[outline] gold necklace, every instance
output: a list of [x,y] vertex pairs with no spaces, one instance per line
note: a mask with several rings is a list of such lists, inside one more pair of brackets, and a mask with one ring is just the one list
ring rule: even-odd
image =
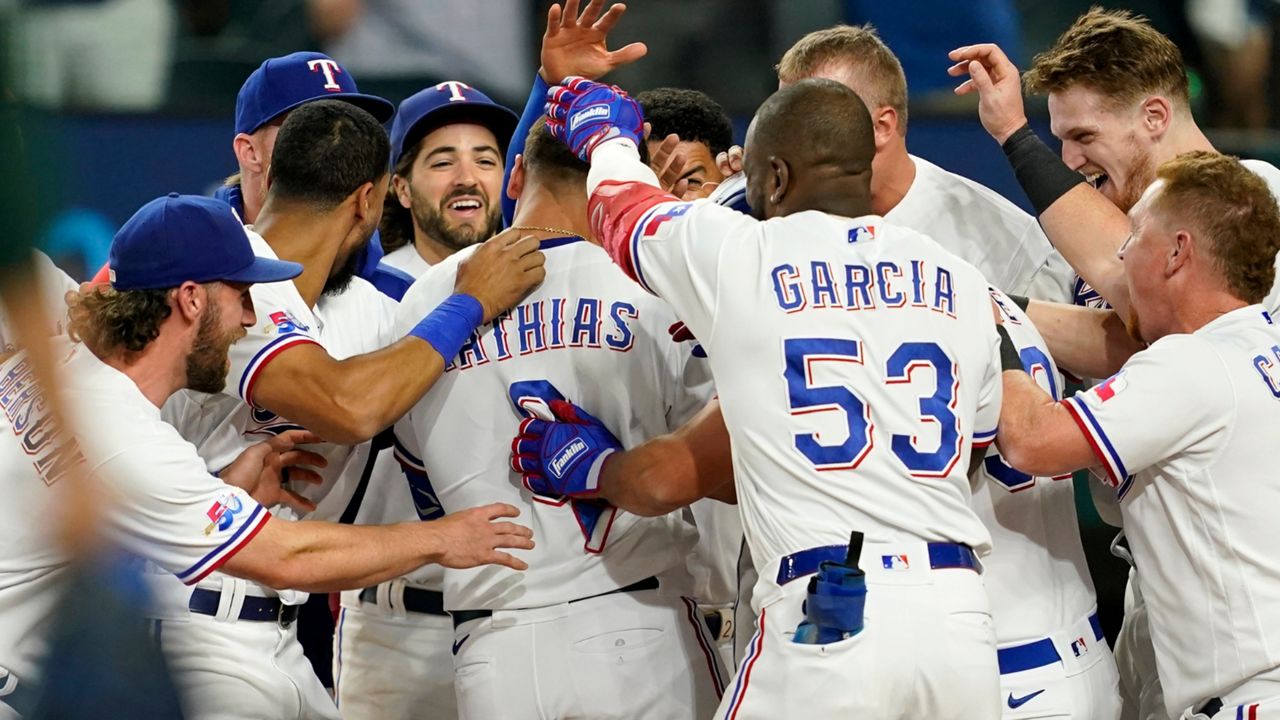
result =
[[574,237],[585,240],[585,238],[579,234],[575,233],[571,231],[552,227],[548,227],[524,225],[514,225],[507,228],[510,230],[521,230],[538,231],[555,233],[561,236]]

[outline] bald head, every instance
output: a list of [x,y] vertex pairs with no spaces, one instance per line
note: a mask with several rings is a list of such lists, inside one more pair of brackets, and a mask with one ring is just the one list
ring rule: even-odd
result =
[[749,201],[759,216],[770,217],[811,209],[853,216],[869,214],[871,166],[875,153],[874,130],[868,110],[856,93],[840,83],[824,79],[806,79],[781,89],[768,98],[758,111],[748,132],[743,165],[747,175]]

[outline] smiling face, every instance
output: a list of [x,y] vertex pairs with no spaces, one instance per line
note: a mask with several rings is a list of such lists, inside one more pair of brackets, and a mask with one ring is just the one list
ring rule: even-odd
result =
[[1123,264],[1131,301],[1130,310],[1126,325],[1131,336],[1140,341],[1150,343],[1168,333],[1162,321],[1172,315],[1167,308],[1168,255],[1172,247],[1172,235],[1166,222],[1152,212],[1154,201],[1160,192],[1163,181],[1157,181],[1149,187],[1130,211],[1131,234],[1116,252]]
[[401,205],[410,209],[417,230],[455,251],[485,240],[501,228],[500,196],[503,172],[503,159],[494,133],[480,124],[454,123],[434,130],[423,138],[408,178],[398,178],[397,189]]
[[233,343],[246,335],[246,328],[257,322],[248,284],[216,282],[205,285],[207,303],[200,317],[197,332],[186,360],[186,388],[212,394],[222,392],[230,366],[229,349]]
[[1151,137],[1144,131],[1140,109],[1136,107],[1115,107],[1096,91],[1081,85],[1074,85],[1066,89],[1050,93],[1048,100],[1052,133],[1062,141],[1062,158],[1069,167],[1084,174],[1101,193],[1121,210],[1127,212],[1133,207],[1154,178],[1156,166],[1152,154]]
[[[687,160],[679,179],[687,179],[689,191],[699,191],[705,183],[719,183],[725,180],[717,165],[714,156],[706,143],[694,141],[682,141],[676,145],[676,153],[682,156]],[[651,158],[661,143],[660,138],[646,140]]]

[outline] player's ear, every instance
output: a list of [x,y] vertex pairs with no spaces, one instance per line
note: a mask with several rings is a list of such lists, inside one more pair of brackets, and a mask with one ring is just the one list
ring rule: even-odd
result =
[[364,220],[371,216],[376,211],[381,211],[382,203],[376,196],[378,186],[382,183],[366,182],[353,191],[349,199],[353,201],[353,208],[357,219]]
[[523,192],[525,177],[522,154],[517,154],[514,159],[506,190],[507,197],[512,200],[518,200]]
[[391,178],[391,189],[394,192],[399,203],[404,209],[411,209],[412,205],[412,197],[410,187],[410,183],[408,179],[398,174],[393,174]]
[[1171,103],[1167,98],[1159,95],[1154,95],[1145,99],[1141,106],[1142,128],[1154,140],[1160,139],[1168,129],[1172,118],[1173,110]]
[[1165,272],[1166,278],[1171,277],[1188,264],[1194,254],[1195,246],[1192,234],[1186,230],[1179,230],[1175,234],[1167,256]]
[[197,323],[210,299],[208,294],[201,285],[188,280],[174,290],[174,296],[176,311],[183,319],[190,323]]
[[259,153],[257,147],[250,135],[243,133],[238,133],[233,140],[233,150],[239,166],[242,171],[249,171],[265,175],[266,170],[264,159]]
[[771,156],[769,160],[771,172],[770,177],[768,201],[773,205],[779,205],[790,190],[791,179],[789,167],[785,160],[776,156]]
[[898,127],[900,120],[896,110],[888,105],[878,109],[872,116],[873,122],[874,140],[876,152],[880,152],[885,147],[898,135]]

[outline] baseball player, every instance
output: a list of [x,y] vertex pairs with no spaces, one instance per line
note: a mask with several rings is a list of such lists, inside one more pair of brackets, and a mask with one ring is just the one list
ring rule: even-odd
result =
[[[385,294],[398,299],[430,265],[467,246],[483,241],[499,229],[501,219],[498,201],[505,148],[516,121],[515,115],[468,85],[451,80],[425,89],[402,102],[391,125],[391,165],[394,169],[380,225],[381,241],[387,252],[372,283]],[[452,667],[453,625],[443,606],[441,569],[433,566],[379,585],[344,593],[334,635],[334,684],[337,703],[345,719],[426,717],[442,719],[457,717]],[[371,483],[379,492],[366,493],[354,520],[359,524],[375,524],[437,517],[443,513],[430,489],[407,482],[389,448],[373,460]]]
[[1170,161],[1157,168],[1156,179],[1131,210],[1132,236],[1120,249],[1135,330],[1150,347],[1132,356],[1117,375],[1066,402],[1053,402],[1019,372],[1004,372],[1005,402],[1000,421],[1000,449],[1011,465],[1027,472],[1052,474],[1086,466],[1101,466],[1118,497],[1146,609],[1164,701],[1163,718],[1258,718],[1280,706],[1275,688],[1280,676],[1280,656],[1274,651],[1280,590],[1270,548],[1277,540],[1271,512],[1277,489],[1268,472],[1280,416],[1279,331],[1260,302],[1274,284],[1274,256],[1280,247],[1280,212],[1267,185],[1235,159],[1199,150]]
[[[1061,160],[1038,139],[1026,123],[1018,71],[995,45],[978,45],[954,50],[952,75],[972,74],[956,92],[980,92],[980,114],[985,128],[1000,142],[1049,237],[1099,299],[1093,305],[1108,303],[1128,322],[1131,315],[1129,293],[1116,252],[1130,232],[1125,213],[1150,182],[1158,165],[1188,151],[1214,151],[1191,114],[1186,74],[1178,47],[1143,19],[1120,11],[1091,10],[1080,17],[1049,50],[1037,57],[1026,81],[1030,90],[1048,94],[1052,130],[1063,142]],[[1161,691],[1135,567],[1127,590],[1125,619],[1116,647],[1126,718],[1164,718]],[[1280,196],[1280,169],[1256,159],[1244,163]],[[1120,522],[1113,498],[1095,484],[1091,488],[1101,516],[1114,524]],[[1263,302],[1272,312],[1280,308],[1280,289],[1277,285]],[[1117,554],[1131,561],[1121,543]],[[1113,106],[1126,112],[1105,111]]]
[[[819,717],[996,717],[998,676],[992,627],[976,557],[989,548],[989,535],[970,507],[967,473],[971,455],[993,437],[1000,396],[996,334],[986,282],[974,268],[922,236],[869,215],[873,125],[857,94],[833,81],[806,80],[779,91],[763,104],[749,131],[745,158],[749,200],[764,223],[705,201],[682,203],[656,188],[654,173],[638,161],[639,119],[634,102],[605,86],[574,78],[549,96],[549,113],[557,133],[591,162],[590,203],[593,232],[628,275],[665,299],[707,349],[732,447],[737,496],[759,580],[754,597],[760,628],[717,713],[718,717],[782,717],[798,706]],[[518,465],[558,491],[581,498],[606,489],[607,455],[591,463],[591,440],[571,437],[543,466],[524,466],[524,440],[516,445]]]
[[[359,92],[355,80],[345,68],[326,55],[316,52],[297,52],[285,56],[268,58],[245,80],[237,95],[232,147],[238,168],[213,195],[229,203],[247,225],[255,222],[267,195],[267,182],[276,140],[281,125],[292,110],[314,100],[325,99],[339,100],[367,110],[380,124],[391,120],[395,106],[383,98]],[[358,262],[357,275],[372,279],[382,249],[375,243],[366,249]],[[104,266],[94,278],[94,282],[106,282],[108,269]]]
[[[723,676],[716,652],[693,599],[685,561],[697,536],[680,513],[645,519],[599,503],[582,503],[521,486],[507,465],[512,425],[565,399],[591,404],[635,442],[674,429],[706,402],[709,384],[688,385],[685,377],[706,378],[706,372],[685,374],[690,363],[703,361],[669,339],[667,329],[676,319],[669,308],[628,281],[599,248],[587,242],[586,166],[537,124],[513,168],[508,192],[519,198],[514,225],[489,244],[517,231],[539,236],[548,264],[547,280],[517,307],[470,336],[439,383],[395,428],[405,463],[434,488],[445,510],[483,496],[525,504],[538,534],[539,546],[527,559],[531,573],[445,573],[445,607],[452,612],[458,709],[460,718],[622,717],[633,718],[708,717],[718,702]],[[402,301],[399,326],[449,296],[459,262],[473,254],[468,248],[430,269]]]
[[487,239],[502,228],[500,201],[505,153],[517,120],[513,112],[489,99],[485,94],[460,81],[446,81],[418,92],[402,102],[393,121],[391,131],[393,177],[380,228],[382,248],[387,253],[382,263],[404,271],[411,282],[431,266],[454,252]]
[[[659,157],[663,140],[674,134],[680,140],[672,149],[673,155],[681,155],[683,160],[679,173],[671,178],[673,184],[683,181],[682,189],[704,197],[725,178],[715,160],[719,154],[728,151],[733,141],[732,121],[716,101],[701,91],[678,88],[658,88],[639,93],[635,98],[642,108],[649,132],[646,139],[652,166]],[[655,167],[655,171],[664,181],[662,169]],[[675,193],[684,197],[684,193]]]
[[[211,469],[220,467],[253,441],[301,426],[326,440],[314,449],[328,461],[318,472],[321,482],[292,488],[308,501],[306,518],[351,522],[362,498],[381,493],[370,457],[378,443],[370,440],[402,415],[443,372],[441,350],[452,356],[451,335],[440,336],[441,322],[478,324],[513,303],[542,278],[535,240],[488,246],[464,266],[457,285],[469,304],[428,311],[408,333],[390,333],[392,301],[354,274],[354,260],[377,226],[387,185],[386,164],[390,154],[386,134],[369,114],[342,101],[313,101],[292,111],[281,127],[273,155],[268,195],[250,237],[258,255],[300,260],[306,270],[295,281],[255,287],[254,298],[260,321],[233,349],[224,390],[212,395],[186,394],[166,407],[166,414],[197,448]],[[283,592],[214,574],[193,590],[179,587],[162,576],[153,590],[164,599],[159,613],[164,646],[179,681],[199,708],[215,708],[222,696],[234,692],[252,714],[269,715],[279,693],[307,687],[302,716],[332,717],[337,713],[309,666],[293,662],[298,652],[294,628],[255,613],[261,603],[288,608],[280,616],[291,620],[306,593]],[[229,624],[252,644],[230,646],[217,640]],[[273,663],[276,669],[261,673],[254,663]],[[242,689],[247,680],[260,690],[249,694]],[[377,586],[377,582],[343,589]]]
[[979,269],[993,285],[1011,293],[1060,302],[1070,300],[1074,274],[1050,244],[1034,219],[989,188],[907,153],[907,84],[900,62],[871,27],[839,26],[813,32],[800,39],[784,54],[777,67],[780,88],[806,78],[826,78],[840,82],[856,92],[872,112],[875,128],[876,150],[872,195],[873,210],[890,221],[922,232]]
[[[173,574],[182,584],[197,584],[217,570],[270,587],[326,591],[394,577],[428,561],[464,566],[484,562],[523,563],[494,548],[531,548],[529,529],[492,519],[517,515],[516,507],[491,507],[460,513],[442,521],[373,528],[350,528],[327,523],[272,522],[264,505],[291,497],[280,483],[279,466],[319,460],[314,454],[294,451],[292,438],[308,439],[303,432],[248,449],[215,478],[191,446],[160,418],[160,406],[180,387],[215,393],[223,382],[229,347],[256,323],[249,284],[286,281],[304,270],[296,264],[255,256],[248,237],[230,209],[219,200],[173,195],[148,202],[117,234],[111,247],[112,286],[79,294],[73,307],[70,331],[77,345],[60,340],[60,390],[77,434],[53,425],[25,352],[0,365],[0,408],[5,439],[0,447],[8,500],[0,510],[5,554],[0,566],[0,670],[0,717],[16,717],[35,702],[41,685],[35,673],[69,558],[54,537],[49,518],[66,499],[68,474],[81,468],[106,488],[103,524],[111,541]],[[277,697],[268,714],[240,702],[260,687],[249,683],[222,697],[208,716],[296,716],[300,687]],[[225,625],[205,652],[248,642],[232,625]],[[261,650],[243,654],[255,684],[271,671]],[[267,615],[273,608],[242,598],[236,601]]]

